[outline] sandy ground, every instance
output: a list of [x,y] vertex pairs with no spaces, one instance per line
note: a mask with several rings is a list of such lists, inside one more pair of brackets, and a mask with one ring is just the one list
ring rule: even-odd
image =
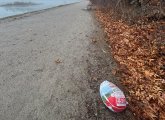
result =
[[117,84],[116,79],[112,76],[110,72],[115,65],[108,51],[108,46],[103,42],[104,36],[89,11],[85,10],[88,3],[89,2],[85,1],[71,5],[49,9],[41,12],[37,12],[10,18],[0,21],[0,120],[81,120],[94,119],[125,120],[132,120],[133,118],[129,110],[124,111],[123,113],[117,114],[110,112],[102,103],[99,96],[99,84],[105,79],[110,79]]

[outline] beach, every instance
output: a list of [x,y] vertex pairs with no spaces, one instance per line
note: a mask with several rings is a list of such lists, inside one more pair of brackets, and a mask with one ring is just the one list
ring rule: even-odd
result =
[[[106,109],[100,100],[99,95],[99,84],[105,79],[109,78],[117,84],[113,75],[109,72],[114,65],[113,59],[109,53],[109,46],[107,46],[105,42],[101,42],[104,38],[102,31],[96,22],[91,12],[87,10],[88,1],[84,1],[82,2],[73,4],[41,11],[15,16],[1,20],[0,21],[0,120],[75,120],[98,119],[121,120],[133,120],[132,114],[127,110],[120,114],[113,113]],[[101,81],[98,82],[94,82],[94,76]]]

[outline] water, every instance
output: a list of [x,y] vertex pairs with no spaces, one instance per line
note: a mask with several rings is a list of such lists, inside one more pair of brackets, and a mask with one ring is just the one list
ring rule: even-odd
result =
[[61,5],[63,5],[76,2],[81,1],[79,0],[0,0],[0,18],[8,17],[11,16],[25,13],[35,11],[44,9],[53,7]]

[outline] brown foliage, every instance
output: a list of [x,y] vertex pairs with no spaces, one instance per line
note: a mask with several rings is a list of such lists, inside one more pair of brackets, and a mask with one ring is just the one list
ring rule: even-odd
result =
[[112,8],[114,12],[116,12],[122,19],[126,19],[128,21],[133,22],[138,20],[145,16],[148,20],[156,20],[165,19],[165,0],[90,0],[92,3],[105,8]]
[[135,24],[130,26],[120,20],[118,21],[112,19],[111,13],[104,10],[96,10],[96,15],[98,19],[104,27],[104,30],[109,38],[109,42],[112,48],[112,52],[115,58],[118,62],[120,66],[120,72],[122,77],[121,81],[129,93],[129,101],[130,107],[137,116],[141,119],[165,120],[165,62],[165,39],[163,35],[165,34],[165,29],[160,26],[165,26],[165,22],[152,22],[148,24],[139,25]]

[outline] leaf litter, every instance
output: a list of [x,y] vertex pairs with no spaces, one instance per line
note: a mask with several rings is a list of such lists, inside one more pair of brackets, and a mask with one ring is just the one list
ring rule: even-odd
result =
[[127,24],[121,20],[114,20],[110,12],[102,9],[97,9],[95,12],[98,20],[102,25],[107,36],[109,40],[108,43],[110,44],[112,53],[115,59],[119,65],[119,70],[113,70],[113,74],[119,73],[121,76],[121,83],[125,86],[125,90],[129,93],[127,97],[130,105],[130,108],[135,114],[139,119],[164,120],[165,118],[165,36],[164,38],[165,30],[160,28],[159,30],[160,26],[165,26],[165,21],[160,21],[152,22],[139,25],[138,24],[130,25]]

